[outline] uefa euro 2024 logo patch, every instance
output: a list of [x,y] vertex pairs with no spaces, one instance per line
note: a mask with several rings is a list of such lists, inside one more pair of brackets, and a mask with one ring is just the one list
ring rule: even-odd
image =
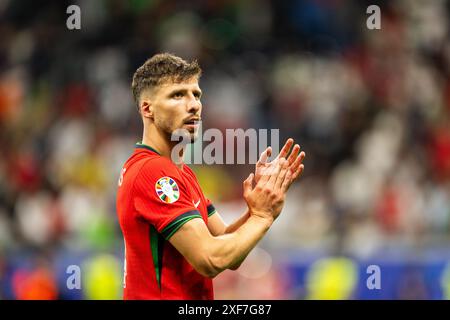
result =
[[161,200],[162,201],[166,203],[172,203],[176,202],[179,198],[179,189],[177,184],[172,178],[168,177],[162,177],[156,182],[155,187],[156,192],[158,196]]

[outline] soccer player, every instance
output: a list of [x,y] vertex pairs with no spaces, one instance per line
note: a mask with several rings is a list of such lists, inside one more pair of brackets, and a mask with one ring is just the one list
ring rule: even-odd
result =
[[143,123],[143,141],[136,144],[134,152],[124,165],[119,179],[117,198],[117,212],[125,243],[124,288],[124,299],[214,299],[212,278],[224,270],[237,268],[265,234],[282,210],[287,189],[303,170],[302,161],[305,155],[292,139],[288,139],[277,158],[270,162],[266,160],[271,154],[270,146],[263,152],[254,171],[243,183],[244,197],[248,208],[237,221],[229,225],[225,224],[209,199],[204,195],[192,170],[179,159],[172,159],[171,154],[176,142],[171,140],[172,133],[179,129],[185,129],[191,142],[196,140],[202,108],[199,81],[201,70],[197,62],[188,62],[176,56],[165,53],[155,55],[138,68],[133,77],[132,89]]

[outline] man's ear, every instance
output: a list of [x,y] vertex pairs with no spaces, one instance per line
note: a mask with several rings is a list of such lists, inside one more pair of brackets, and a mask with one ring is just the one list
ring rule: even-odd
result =
[[146,118],[149,118],[153,120],[154,115],[153,112],[153,106],[150,100],[142,100],[140,104],[140,111],[142,116]]

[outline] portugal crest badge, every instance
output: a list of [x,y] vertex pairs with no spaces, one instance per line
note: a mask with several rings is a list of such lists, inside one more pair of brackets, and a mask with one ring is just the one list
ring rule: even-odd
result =
[[176,202],[179,198],[179,189],[177,184],[172,178],[168,177],[162,177],[156,182],[155,187],[156,192],[158,196],[161,200],[162,201],[166,203],[171,203]]

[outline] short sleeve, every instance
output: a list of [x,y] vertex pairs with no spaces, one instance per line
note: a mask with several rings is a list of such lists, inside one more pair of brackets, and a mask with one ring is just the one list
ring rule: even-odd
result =
[[209,217],[216,213],[217,212],[214,206],[211,201],[207,198],[206,200],[207,212],[208,217]]
[[202,218],[199,212],[192,202],[192,198],[189,190],[185,184],[176,167],[168,160],[164,158],[149,159],[144,164],[135,180],[134,191],[134,202],[135,208],[139,215],[154,226],[167,240],[184,224],[194,218]]

